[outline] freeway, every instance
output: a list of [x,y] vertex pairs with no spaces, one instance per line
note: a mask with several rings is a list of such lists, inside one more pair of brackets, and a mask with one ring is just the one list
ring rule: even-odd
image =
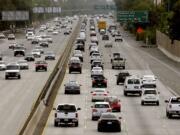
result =
[[[1,98],[0,99],[0,122],[2,123],[0,129],[0,134],[5,135],[9,135],[18,134],[29,114],[35,102],[39,95],[49,76],[53,70],[59,58],[63,52],[64,49],[70,36],[64,36],[63,31],[57,35],[51,37],[53,37],[53,43],[49,45],[49,48],[43,50],[45,50],[45,51],[49,50],[54,51],[56,56],[56,60],[54,61],[48,61],[48,68],[47,72],[35,72],[35,67],[34,62],[28,62],[29,66],[29,70],[23,71],[21,71],[21,76],[23,77],[19,80],[5,80],[5,75],[4,71],[0,71],[0,89],[1,87],[0,94]],[[11,62],[15,62],[20,59],[25,59],[22,57],[13,57],[13,51],[9,49],[8,48],[9,43],[15,41],[9,41],[6,39],[1,41],[0,48],[1,52],[3,55],[3,60],[7,63]],[[29,52],[33,49],[34,45],[33,45],[28,41],[26,40],[24,35],[20,34],[21,35],[17,35],[16,42],[19,43],[23,43],[27,49],[26,51]],[[73,24],[73,31],[77,24],[76,20]],[[37,59],[37,60],[44,59],[44,55],[42,57]],[[53,25],[53,21],[49,23]]]
[[[171,74],[172,70],[167,67],[168,66],[163,66],[163,62],[158,62],[158,59],[154,58],[152,61],[152,56],[145,53],[141,50],[135,49],[132,42],[125,40],[121,43],[122,42],[114,42],[113,48],[104,48],[104,41],[101,40],[101,36],[98,35],[100,43],[99,45],[100,51],[103,55],[103,61],[105,64],[104,74],[108,79],[108,85],[107,89],[110,93],[110,95],[114,95],[118,96],[121,101],[122,107],[122,112],[116,114],[122,117],[122,133],[107,133],[114,135],[114,134],[131,135],[178,135],[180,131],[179,127],[180,123],[179,119],[168,119],[165,112],[166,105],[163,100],[167,99],[173,95],[170,89],[168,84],[161,82],[163,76]],[[71,103],[75,104],[79,107],[81,107],[81,111],[79,111],[79,127],[54,127],[54,111],[52,110],[43,133],[43,135],[92,135],[105,134],[97,132],[97,121],[91,121],[91,107],[93,103],[91,101],[91,96],[90,92],[92,89],[91,85],[89,56],[88,50],[88,46],[86,46],[86,51],[84,54],[84,58],[83,69],[82,74],[69,74],[67,70],[63,83],[64,84],[70,80],[76,80],[82,85],[81,90],[81,95],[64,95],[64,88],[63,84],[59,89],[59,92],[55,101],[54,106],[55,107],[60,103]],[[123,94],[123,90],[124,86],[120,85],[116,85],[116,74],[119,73],[119,70],[112,70],[111,68],[110,59],[109,55],[113,52],[119,52],[126,58],[127,62],[126,70],[127,70],[132,74],[141,76],[145,74],[153,74],[155,69],[155,72],[158,77],[157,88],[160,93],[160,106],[141,106],[141,102],[140,97],[134,96],[125,97]],[[89,27],[87,30],[87,35],[89,35]],[[86,43],[90,42],[89,37]],[[176,75],[173,79],[180,76]],[[158,72],[162,72],[159,75]],[[178,82],[174,82],[178,85]],[[173,72],[178,72],[177,70]],[[113,38],[110,39],[113,41]],[[170,81],[171,77],[168,81]]]

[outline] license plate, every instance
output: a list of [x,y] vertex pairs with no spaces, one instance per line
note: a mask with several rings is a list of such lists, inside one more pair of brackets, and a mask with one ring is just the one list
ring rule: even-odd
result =
[[138,86],[134,86],[135,90],[136,89],[140,88]]
[[110,125],[113,123],[111,122],[106,123],[109,125]]
[[69,121],[67,120],[69,119],[64,119],[65,122]]

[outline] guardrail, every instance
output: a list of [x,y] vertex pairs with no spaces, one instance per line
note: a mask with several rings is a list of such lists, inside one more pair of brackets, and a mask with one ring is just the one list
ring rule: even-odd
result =
[[68,41],[67,45],[63,53],[57,63],[53,71],[49,77],[47,81],[37,99],[32,108],[32,110],[26,120],[26,121],[23,126],[20,130],[18,134],[21,135],[28,135],[35,134],[39,135],[43,130],[53,105],[55,99],[59,88],[61,84],[65,74],[68,60],[75,40],[79,31],[81,19],[79,21],[69,40]]

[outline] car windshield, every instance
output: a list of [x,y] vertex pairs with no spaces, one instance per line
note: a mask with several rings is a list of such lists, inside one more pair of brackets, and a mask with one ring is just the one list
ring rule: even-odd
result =
[[57,109],[59,112],[76,112],[76,109],[74,105],[59,105]]
[[117,117],[113,114],[104,114],[100,117],[103,118],[108,118],[109,119],[110,118],[115,119]]
[[100,67],[94,67],[93,70],[102,70],[102,68]]
[[144,94],[155,94],[156,95],[157,94],[156,90],[146,90],[145,89]]
[[18,61],[18,63],[26,63],[26,61]]
[[37,61],[36,64],[46,64],[46,62],[44,61]]
[[171,101],[172,104],[180,104],[180,98],[173,98]]
[[5,68],[8,70],[18,70],[19,68],[19,66],[15,65],[9,65]]
[[107,104],[95,104],[95,106],[93,107],[98,108],[109,108],[109,105]]
[[128,84],[140,84],[140,80],[138,79],[129,79],[128,82]]
[[156,84],[143,84],[142,87],[145,88],[156,88]]
[[117,97],[109,97],[105,99],[107,102],[113,103],[117,103],[119,101]]

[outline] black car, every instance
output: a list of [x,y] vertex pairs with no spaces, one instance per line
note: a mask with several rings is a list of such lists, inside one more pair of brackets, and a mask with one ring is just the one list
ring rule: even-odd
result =
[[48,45],[49,47],[48,42],[41,42],[40,41],[39,46],[46,47],[48,47]]
[[91,65],[91,69],[93,69],[93,67],[97,67],[97,66],[102,68],[103,70],[104,66],[102,62],[103,61],[98,61],[96,60],[94,61],[93,61]]
[[110,132],[108,131],[115,132],[121,132],[121,123],[120,119],[122,118],[118,118],[115,114],[108,112],[110,113],[103,113],[100,118],[98,122],[98,124],[97,128],[98,132]]
[[24,59],[28,61],[35,61],[35,59],[34,55],[30,54],[27,54]]
[[109,35],[106,34],[102,36],[102,40],[109,40]]
[[64,95],[65,94],[80,94],[80,86],[81,86],[78,82],[74,81],[70,81],[64,85],[65,87]]
[[[79,72],[81,75],[82,70],[82,66],[80,60],[78,61],[74,60],[76,61],[73,60],[71,62],[70,60],[69,67],[69,73],[74,72]],[[79,58],[78,57],[78,59],[79,59]]]
[[117,78],[116,84],[119,85],[119,83],[124,84],[125,80],[127,76],[130,76],[129,72],[125,71],[121,71],[117,76],[116,74]]
[[16,55],[21,56],[25,56],[25,51],[21,49],[17,49],[15,50],[14,51],[14,56],[18,56]]
[[55,60],[55,56],[54,52],[50,51],[49,51],[45,53],[45,60]]
[[76,47],[75,50],[85,51],[85,45],[80,43],[78,43],[77,45],[76,43]]
[[96,75],[92,77],[92,87],[107,87],[107,79],[102,75]]

